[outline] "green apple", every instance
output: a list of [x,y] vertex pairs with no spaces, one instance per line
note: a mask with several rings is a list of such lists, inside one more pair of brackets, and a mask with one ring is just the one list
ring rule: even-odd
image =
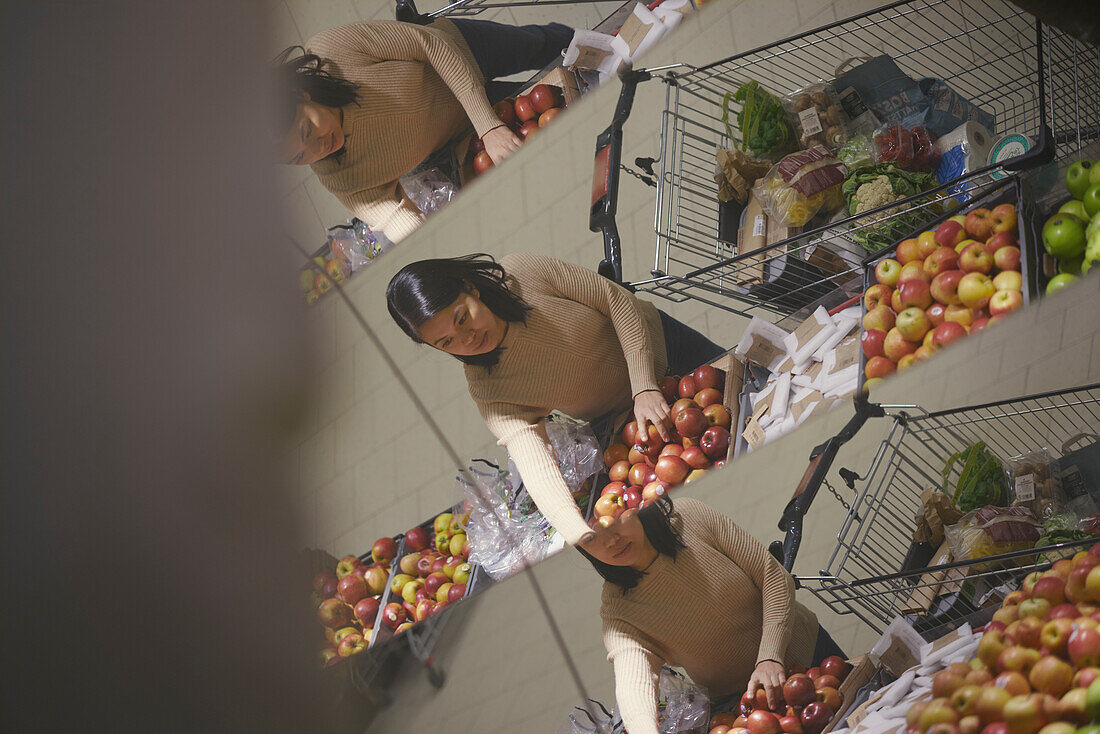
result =
[[1065,181],[1067,189],[1074,199],[1080,199],[1086,189],[1091,185],[1090,177],[1096,168],[1093,161],[1086,159],[1082,159],[1072,164],[1067,170],[1065,176]]
[[1096,166],[1097,161],[1093,161],[1093,166],[1089,170],[1089,186],[1100,184],[1100,167]]
[[1084,251],[1085,237],[1085,225],[1083,221],[1071,214],[1059,213],[1051,217],[1045,224],[1042,231],[1042,236],[1044,247],[1049,254],[1059,260],[1068,260],[1076,257]]
[[[1081,270],[1083,274],[1087,274],[1093,266],[1100,261],[1100,227],[1091,234],[1087,241]],[[1100,220],[1100,216],[1096,219]]]
[[1059,208],[1058,213],[1068,213],[1078,217],[1085,221],[1090,220],[1085,209],[1083,202],[1077,199],[1072,199],[1064,204]]
[[1100,716],[1100,677],[1091,683],[1087,689],[1085,709],[1086,716],[1091,720],[1097,720]]
[[1085,230],[1086,240],[1091,240],[1095,232],[1100,232],[1100,214],[1091,218]]
[[1058,273],[1063,274],[1080,275],[1085,256],[1083,252],[1082,255],[1071,259],[1058,261]]
[[1053,277],[1049,282],[1046,289],[1046,295],[1050,296],[1062,290],[1077,280],[1079,277],[1071,274],[1060,274]]
[[1081,200],[1085,209],[1089,217],[1093,217],[1100,213],[1100,182],[1089,187],[1082,196]]

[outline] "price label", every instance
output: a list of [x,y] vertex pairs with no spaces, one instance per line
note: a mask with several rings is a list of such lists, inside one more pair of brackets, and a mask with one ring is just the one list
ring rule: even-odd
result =
[[1035,499],[1035,488],[1034,475],[1027,474],[1016,477],[1015,482],[1016,500],[1022,502],[1027,502]]
[[751,447],[755,449],[763,445],[765,441],[765,435],[764,431],[757,421],[755,417],[751,418],[742,435]]
[[764,237],[766,232],[766,216],[763,214],[757,214],[754,219],[752,233],[754,237]]
[[815,107],[811,107],[798,112],[800,125],[805,136],[813,135],[821,132],[823,128],[821,127],[820,119]]
[[587,46],[578,46],[578,58],[573,64],[578,67],[588,69],[598,69],[603,62],[612,52],[607,50],[600,49]]

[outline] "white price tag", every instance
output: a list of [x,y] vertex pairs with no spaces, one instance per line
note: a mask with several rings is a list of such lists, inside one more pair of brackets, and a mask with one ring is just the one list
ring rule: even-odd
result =
[[1015,482],[1016,500],[1020,502],[1032,501],[1035,497],[1035,489],[1034,476],[1031,474],[1027,474],[1016,477]]
[[753,228],[752,232],[754,237],[764,237],[766,232],[766,218],[764,214],[757,214],[754,219]]
[[808,136],[820,133],[823,129],[815,107],[812,106],[799,112],[799,120],[804,136]]

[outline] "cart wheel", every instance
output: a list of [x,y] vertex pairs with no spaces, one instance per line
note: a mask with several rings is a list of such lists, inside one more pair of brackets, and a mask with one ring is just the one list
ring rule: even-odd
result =
[[433,687],[437,689],[441,689],[445,683],[446,677],[444,672],[433,665],[428,666],[428,678]]

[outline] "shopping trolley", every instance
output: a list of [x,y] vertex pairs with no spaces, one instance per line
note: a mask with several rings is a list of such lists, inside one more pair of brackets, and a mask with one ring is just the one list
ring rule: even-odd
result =
[[[959,3],[952,0],[906,0],[700,67],[682,64],[631,70],[622,75],[622,93],[611,124],[597,138],[590,229],[603,233],[604,257],[598,271],[633,289],[650,292],[676,302],[694,299],[743,316],[760,316],[784,326],[796,324],[821,304],[830,309],[860,293],[860,255],[822,264],[813,256],[817,243],[840,232],[868,232],[900,218],[909,232],[962,203],[954,195],[961,188],[982,188],[1008,172],[1033,168],[1056,157],[1068,158],[1100,136],[1100,49],[1082,43],[1002,0]],[[940,76],[961,95],[996,117],[995,135],[1013,131],[1026,134],[1035,144],[1024,156],[974,170],[958,180],[855,216],[817,226],[752,252],[738,252],[736,241],[738,207],[720,203],[714,175],[716,149],[740,147],[739,130],[722,122],[740,108],[735,101],[724,112],[722,99],[751,79],[783,96],[820,79],[830,79],[845,59],[888,53],[910,77]],[[623,282],[622,248],[615,218],[621,171],[649,178],[622,163],[623,127],[630,114],[636,85],[653,79],[666,85],[659,148],[656,157],[636,159],[635,165],[655,178],[654,230],[657,244],[649,278]]]
[[[956,486],[964,465],[949,458],[979,442],[1002,463],[1028,452],[1047,449],[1055,458],[1075,440],[1100,434],[1100,383],[1000,401],[929,413],[915,406],[877,408],[892,421],[837,532],[837,542],[818,576],[799,576],[796,580],[838,614],[852,614],[880,633],[896,616],[906,617],[928,640],[966,620],[975,625],[987,622],[1000,600],[1030,572],[1040,570],[1100,540],[1093,537],[942,563],[930,563],[937,549],[913,540],[916,518],[923,514],[922,491]],[[835,454],[822,454],[813,478],[821,478]],[[861,478],[849,470],[840,470],[854,489]],[[793,556],[784,559],[788,570],[793,564]],[[1100,495],[1100,487],[1092,486],[1091,491]],[[803,515],[809,505],[797,508]]]

